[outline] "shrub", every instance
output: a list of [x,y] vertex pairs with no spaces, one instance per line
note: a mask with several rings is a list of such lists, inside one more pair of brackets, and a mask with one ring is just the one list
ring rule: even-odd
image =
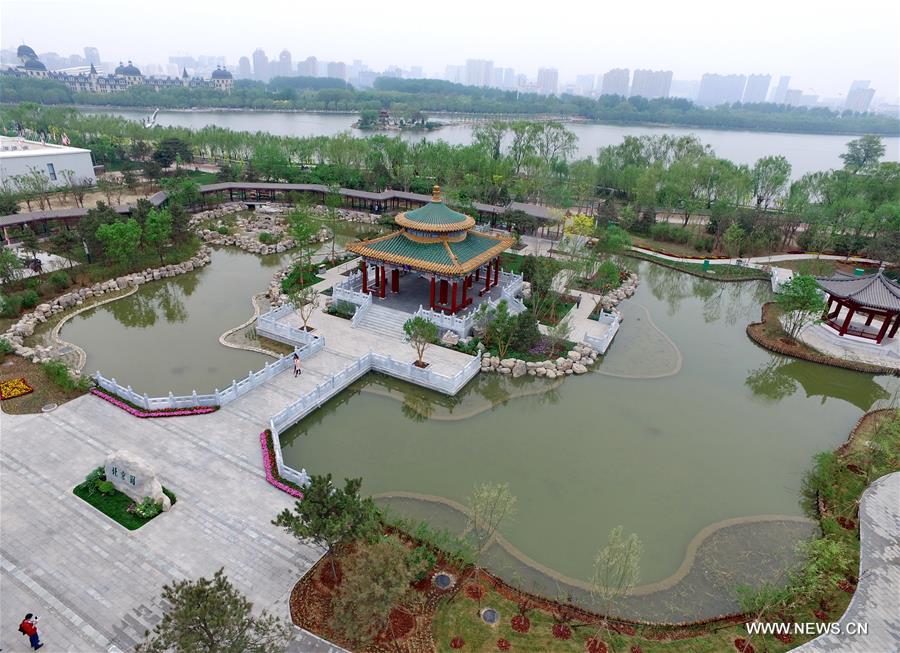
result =
[[0,316],[7,318],[13,318],[18,317],[22,309],[22,299],[19,293],[2,298],[0,302]]
[[279,237],[268,232],[261,232],[258,236],[259,241],[264,244],[271,244],[279,242]]
[[228,227],[224,225],[217,227],[217,229],[218,233],[222,235],[230,235],[230,231]]
[[58,387],[67,392],[78,391],[84,392],[90,388],[90,380],[83,378],[75,378],[71,375],[68,367],[60,361],[50,361],[42,364],[42,368],[46,374]]
[[158,515],[162,510],[161,504],[150,497],[144,497],[140,503],[135,503],[132,510],[136,515],[144,519],[150,519]]
[[524,352],[530,349],[536,343],[540,340],[541,336],[538,325],[538,322],[532,311],[525,311],[515,317],[514,333],[511,345],[515,350]]
[[95,484],[97,489],[100,493],[108,496],[114,494],[116,490],[112,482],[105,480],[97,480]]
[[90,483],[95,483],[100,480],[105,480],[105,470],[103,466],[99,466],[91,471],[85,478],[85,482]]
[[424,579],[437,562],[437,557],[429,547],[420,545],[408,553],[408,564],[410,569],[417,570],[414,578],[414,582],[418,582]]
[[11,343],[7,340],[3,338],[0,338],[0,355],[5,355],[13,352],[13,347]]
[[705,234],[698,234],[693,238],[692,245],[698,251],[712,252],[714,243],[714,236]]
[[22,308],[29,309],[34,308],[39,303],[40,299],[38,292],[33,289],[24,290],[20,295]]
[[605,260],[598,268],[593,284],[600,292],[604,293],[616,288],[621,284],[620,268],[612,260]]
[[51,274],[47,279],[50,286],[54,291],[59,292],[71,286],[72,282],[68,274],[63,271],[58,271]]

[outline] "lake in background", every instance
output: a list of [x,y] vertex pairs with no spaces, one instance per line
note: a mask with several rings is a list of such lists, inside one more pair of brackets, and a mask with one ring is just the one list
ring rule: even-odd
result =
[[[565,123],[579,137],[576,158],[595,157],[599,148],[620,143],[625,136],[662,135],[695,135],[706,144],[711,145],[717,156],[739,163],[752,164],[759,158],[769,155],[784,155],[792,165],[792,176],[797,179],[806,173],[841,167],[840,155],[846,151],[846,144],[858,136],[714,130],[677,127],[621,126],[592,123]],[[236,131],[265,132],[277,135],[298,137],[329,136],[350,130],[356,135],[370,135],[378,132],[353,130],[350,125],[358,119],[358,113],[336,114],[290,112],[218,111],[202,110],[192,111],[161,110],[157,118],[160,125],[199,129],[211,124]],[[408,132],[401,134],[405,141],[416,141],[424,138],[430,141],[443,140],[451,144],[467,144],[471,143],[473,124],[456,123],[432,132]],[[86,113],[103,113],[121,116],[131,120],[141,120],[150,114],[144,110],[103,109],[86,111]],[[900,137],[883,137],[887,160],[900,160]]]

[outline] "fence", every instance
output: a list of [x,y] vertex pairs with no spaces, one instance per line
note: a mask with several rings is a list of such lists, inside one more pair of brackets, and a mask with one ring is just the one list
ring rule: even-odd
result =
[[[266,363],[263,368],[255,372],[251,371],[241,380],[233,380],[231,385],[222,390],[217,389],[211,394],[197,394],[196,389],[192,394],[177,396],[170,392],[166,397],[153,397],[134,391],[131,386],[121,386],[115,378],[107,379],[98,370],[93,378],[100,387],[145,410],[185,408],[200,406],[222,406],[240,397],[284,371],[293,368],[292,354],[288,354],[271,363]],[[315,338],[311,343],[295,349],[302,359],[307,358],[324,347],[324,338]]]
[[[474,325],[474,311],[463,317],[459,317],[427,309],[420,305],[416,315],[433,323],[441,330],[449,330],[454,332],[462,338],[467,337],[471,332]],[[518,314],[526,310],[524,303],[515,296],[521,292],[524,283],[521,275],[501,271],[500,281],[502,286],[500,298],[486,301],[488,306],[495,309],[501,300],[506,300],[511,314]]]
[[613,339],[619,329],[621,318],[618,313],[609,313],[604,311],[599,314],[598,322],[602,324],[606,324],[608,327],[607,331],[600,337],[593,336],[589,334],[585,334],[584,341],[602,354],[605,354]]
[[279,342],[302,347],[299,351],[300,357],[304,360],[321,349],[324,345],[324,337],[311,334],[303,329],[279,322],[280,319],[292,313],[294,309],[293,304],[287,304],[258,316],[256,323],[256,330],[257,334]]
[[370,371],[376,371],[442,392],[446,394],[454,395],[480,371],[480,359],[476,356],[461,370],[451,377],[438,374],[426,368],[422,369],[410,363],[395,360],[390,357],[370,352],[319,384],[309,392],[270,418],[269,428],[271,432],[278,470],[282,477],[300,485],[303,478],[300,472],[284,464],[281,451],[280,434],[339,393],[355,381]]

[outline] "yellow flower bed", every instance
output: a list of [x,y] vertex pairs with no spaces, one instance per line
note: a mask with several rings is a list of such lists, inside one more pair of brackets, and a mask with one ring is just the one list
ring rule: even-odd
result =
[[4,400],[11,399],[31,393],[34,389],[28,385],[24,378],[17,378],[8,380],[0,381],[0,399]]

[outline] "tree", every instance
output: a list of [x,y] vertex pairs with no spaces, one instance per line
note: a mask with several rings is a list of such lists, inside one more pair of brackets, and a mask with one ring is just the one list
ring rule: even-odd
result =
[[336,244],[337,226],[340,217],[338,210],[342,203],[343,199],[337,186],[330,186],[325,196],[325,203],[326,209],[325,214],[325,218],[331,232],[331,255],[330,260],[333,264],[336,258],[335,251]]
[[424,361],[424,354],[428,346],[435,342],[438,336],[438,331],[437,326],[433,323],[420,316],[416,316],[406,321],[403,326],[407,341],[409,342],[416,351],[417,355],[416,365],[421,368],[427,367]]
[[252,603],[231,584],[220,567],[211,580],[203,577],[195,581],[182,580],[163,587],[161,599],[168,606],[161,621],[150,631],[145,634],[145,640],[136,647],[137,653],[166,653],[172,651],[179,653],[283,653],[293,634],[292,626],[264,610],[257,618],[252,615]]
[[505,358],[509,347],[515,335],[516,329],[516,320],[515,316],[509,312],[507,302],[504,298],[498,304],[487,327],[486,332],[485,339],[488,343],[497,347],[499,358]]
[[757,207],[765,209],[778,197],[782,195],[786,188],[790,178],[791,166],[784,156],[767,156],[759,159],[755,164],[752,171],[753,188]]
[[609,619],[616,602],[627,594],[636,584],[639,579],[640,559],[642,555],[643,546],[637,535],[633,533],[625,537],[622,526],[617,526],[610,532],[607,546],[599,550],[594,561],[591,583],[591,595],[594,600],[603,603],[606,620],[605,625],[609,633]]
[[516,497],[511,493],[508,483],[498,484],[484,483],[475,486],[468,500],[468,521],[475,539],[477,556],[480,557],[492,541],[496,532],[505,521],[512,519],[515,514]]
[[[295,502],[293,510],[284,509],[272,523],[279,526],[302,542],[309,539],[330,549],[352,539],[364,539],[371,540],[379,535],[379,512],[371,498],[360,497],[361,478],[346,479],[343,489],[333,486],[331,474],[312,476],[309,485],[305,488],[302,500]],[[332,571],[334,572],[334,561],[332,557]]]
[[0,189],[0,215],[11,215],[19,212],[19,193],[15,192],[4,183]]
[[788,336],[795,341],[800,332],[807,326],[819,320],[827,307],[814,277],[810,275],[798,274],[782,284],[776,295],[776,302],[782,312],[782,323]]
[[390,613],[410,591],[410,584],[422,567],[422,562],[416,564],[407,549],[395,538],[386,538],[363,547],[355,554],[346,559],[342,566],[342,580],[331,602],[333,613],[329,623],[332,629],[361,649],[388,625]]
[[850,141],[847,145],[847,152],[839,156],[844,162],[844,168],[855,174],[859,173],[877,165],[881,158],[885,152],[885,147],[880,137],[872,135],[865,135],[860,138]]
[[180,159],[187,162],[192,161],[193,157],[189,143],[177,137],[169,137],[160,141],[157,146],[152,155],[152,159],[164,169],[170,167],[180,156]]
[[737,221],[733,221],[724,232],[723,237],[723,242],[726,253],[731,257],[736,257],[740,255],[741,247],[745,237],[745,233],[743,229]]
[[0,279],[6,284],[13,282],[19,278],[20,271],[23,266],[22,261],[16,256],[15,252],[5,246],[0,245]]
[[312,262],[312,254],[319,244],[313,240],[317,232],[317,228],[310,209],[306,206],[299,206],[287,214],[288,230],[300,252],[300,258],[299,263],[300,267],[299,282],[301,288],[305,283],[305,275]]
[[319,305],[320,301],[320,296],[318,291],[312,286],[308,286],[297,289],[292,288],[288,293],[289,300],[301,318],[304,330],[309,332],[308,321],[312,314]]
[[102,225],[97,229],[96,237],[102,244],[107,256],[111,258],[124,267],[128,267],[132,264],[141,241],[141,229],[139,224],[131,217],[126,221],[118,221]]
[[36,253],[39,248],[39,243],[37,235],[29,225],[23,225],[21,233],[21,242],[23,247],[30,252],[33,258],[36,256]]
[[151,209],[146,216],[144,223],[143,234],[145,243],[156,250],[159,256],[161,264],[164,264],[163,252],[165,247],[170,241],[172,237],[172,217],[169,211],[162,209]]
[[62,229],[50,237],[50,241],[55,251],[70,259],[75,259],[77,256],[82,244],[75,231],[67,229]]

